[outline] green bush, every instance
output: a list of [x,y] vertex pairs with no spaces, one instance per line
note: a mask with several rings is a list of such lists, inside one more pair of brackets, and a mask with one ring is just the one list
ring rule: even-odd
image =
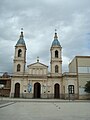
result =
[[85,92],[90,93],[90,81],[87,81],[86,85],[85,86]]

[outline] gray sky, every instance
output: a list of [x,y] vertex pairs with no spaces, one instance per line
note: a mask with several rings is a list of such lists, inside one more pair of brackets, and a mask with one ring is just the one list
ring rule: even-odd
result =
[[27,65],[36,62],[37,56],[39,56],[41,62],[49,66],[50,66],[50,48],[53,40],[54,34],[54,30],[57,29],[58,36],[60,43],[62,47],[63,67],[63,71],[68,71],[68,64],[75,56],[80,55],[90,55],[90,0],[0,0],[0,72],[6,72],[12,73],[13,68],[13,64],[14,52],[15,48],[14,47],[19,38],[20,33],[20,29],[23,28],[24,30],[24,38],[27,48]]

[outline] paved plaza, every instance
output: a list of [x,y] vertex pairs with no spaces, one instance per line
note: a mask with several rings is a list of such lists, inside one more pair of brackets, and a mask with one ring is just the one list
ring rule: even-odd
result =
[[69,102],[68,100],[68,102],[62,101],[58,102],[60,101],[53,102],[55,101],[47,102],[49,101],[44,102],[43,100],[43,102],[36,100],[34,101],[15,101],[17,102],[13,101],[14,102],[10,101],[9,101],[3,104],[2,105],[0,108],[0,120],[90,120],[90,102],[77,102],[73,101]]

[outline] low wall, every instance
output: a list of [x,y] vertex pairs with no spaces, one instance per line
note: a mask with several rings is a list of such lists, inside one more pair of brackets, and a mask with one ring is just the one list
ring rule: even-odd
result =
[[84,100],[90,100],[90,93],[87,94],[79,95],[79,99]]

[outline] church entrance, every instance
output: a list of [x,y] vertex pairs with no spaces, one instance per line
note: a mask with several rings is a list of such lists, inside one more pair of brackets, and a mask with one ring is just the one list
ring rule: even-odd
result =
[[54,85],[54,98],[60,98],[60,85],[58,83]]
[[15,85],[15,91],[14,96],[15,98],[19,98],[20,96],[20,85],[21,84],[17,83]]
[[41,96],[41,87],[40,83],[35,83],[34,86],[34,98],[40,98]]

